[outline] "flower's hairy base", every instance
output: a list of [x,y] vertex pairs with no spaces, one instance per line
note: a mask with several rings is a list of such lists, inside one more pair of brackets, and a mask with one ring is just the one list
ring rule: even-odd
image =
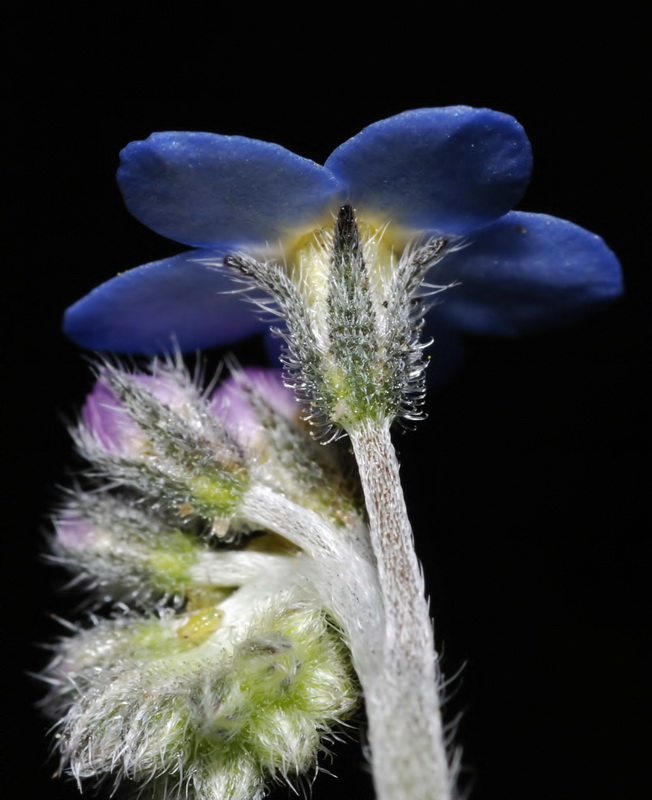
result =
[[[237,253],[226,256],[223,262],[272,297],[288,327],[280,333],[287,343],[282,357],[288,385],[295,390],[308,409],[306,416],[325,440],[367,419],[384,420],[397,417],[415,421],[423,418],[426,361],[422,351],[430,342],[420,342],[428,296],[449,287],[433,285],[421,290],[426,273],[456,247],[452,237],[434,237],[396,253],[394,247],[383,240],[389,237],[390,224],[377,228],[366,226],[362,235],[353,207],[346,205],[339,210],[332,233],[321,229],[315,232],[313,241],[294,257],[294,270],[279,261],[259,261],[251,255]],[[263,310],[269,310],[269,302],[262,301]]]

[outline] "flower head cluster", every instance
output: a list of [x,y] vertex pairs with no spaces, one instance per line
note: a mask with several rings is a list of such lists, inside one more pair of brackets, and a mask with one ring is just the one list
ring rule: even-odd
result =
[[[261,797],[268,782],[313,771],[324,738],[354,712],[360,698],[345,631],[352,614],[341,609],[357,602],[355,587],[371,565],[360,503],[337,458],[316,443],[299,417],[297,404],[275,370],[237,372],[212,393],[203,392],[179,365],[154,362],[148,372],[134,373],[106,365],[85,404],[74,438],[92,466],[83,486],[72,492],[55,520],[54,557],[89,585],[99,604],[114,609],[106,620],[93,615],[91,625],[62,640],[47,676],[51,689],[47,708],[59,722],[57,743],[65,770],[79,780],[119,782],[123,777],[143,784],[150,797],[244,800]],[[379,603],[369,596],[371,614]]]

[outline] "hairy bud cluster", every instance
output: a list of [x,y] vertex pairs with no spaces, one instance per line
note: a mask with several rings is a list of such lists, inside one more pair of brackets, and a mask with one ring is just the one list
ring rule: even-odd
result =
[[370,564],[367,531],[355,484],[340,458],[316,443],[277,371],[236,372],[213,393],[203,392],[179,365],[155,361],[147,373],[130,373],[114,366],[104,366],[82,412],[74,438],[92,467],[68,496],[55,520],[54,559],[75,573],[74,583],[88,583],[99,606],[109,607],[109,618],[90,617],[90,625],[73,627],[73,635],[60,641],[46,678],[51,688],[45,705],[57,722],[57,744],[64,770],[81,782],[130,780],[144,785],[143,797],[245,800],[262,797],[267,782],[298,776],[314,768],[324,737],[355,711],[360,698],[341,612],[358,601],[342,587],[359,584],[359,563]]
[[324,734],[352,713],[358,702],[358,692],[344,644],[321,611],[295,599],[281,593],[273,608],[262,609],[243,624],[231,624],[229,605],[143,620],[126,617],[107,620],[67,641],[49,672],[60,705],[71,704],[60,726],[59,745],[76,780],[107,774],[146,783],[151,796],[245,800],[262,796],[266,780],[284,778],[303,773],[313,767]]

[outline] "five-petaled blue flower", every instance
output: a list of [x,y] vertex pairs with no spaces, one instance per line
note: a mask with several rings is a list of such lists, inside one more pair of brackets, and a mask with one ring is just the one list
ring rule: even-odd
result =
[[236,301],[228,269],[218,266],[226,254],[251,250],[290,260],[316,230],[329,226],[342,203],[352,204],[359,219],[373,230],[384,229],[393,249],[432,235],[462,237],[464,246],[449,253],[436,268],[436,284],[462,283],[428,314],[438,329],[454,343],[459,332],[514,335],[578,316],[583,310],[622,292],[619,262],[599,237],[564,220],[544,215],[510,211],[525,191],[531,171],[531,148],[522,127],[508,115],[485,109],[451,107],[411,110],[371,125],[336,149],[322,166],[296,155],[278,145],[242,137],[190,132],[158,133],[124,148],[118,179],[129,211],[154,231],[196,249],[133,269],[101,285],[68,309],[64,326],[71,339],[93,349],[152,354],[178,347],[183,351],[232,342],[265,328],[253,308]]

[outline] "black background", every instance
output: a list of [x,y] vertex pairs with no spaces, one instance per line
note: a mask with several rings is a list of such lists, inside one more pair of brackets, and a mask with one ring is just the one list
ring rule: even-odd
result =
[[[644,548],[650,520],[643,510],[649,447],[644,387],[649,353],[649,297],[643,120],[640,105],[642,65],[636,19],[595,15],[574,23],[562,12],[494,11],[482,19],[469,8],[421,12],[410,2],[354,24],[350,8],[324,5],[286,16],[278,7],[263,12],[187,2],[166,13],[157,3],[133,2],[128,6],[52,4],[48,11],[9,11],[6,28],[4,188],[7,254],[3,274],[3,415],[4,424],[3,541],[3,738],[1,777],[5,798],[74,798],[75,785],[50,779],[56,762],[47,760],[45,726],[34,706],[42,688],[26,674],[41,668],[47,655],[38,647],[58,631],[48,612],[68,614],[75,601],[57,591],[63,577],[40,561],[49,510],[73,460],[63,418],[72,419],[91,383],[84,355],[59,333],[62,309],[116,272],[182,250],[144,228],[125,212],[113,178],[119,149],[155,130],[208,130],[270,140],[322,163],[333,148],[365,125],[408,108],[455,104],[483,106],[511,113],[524,125],[533,143],[536,172],[521,207],[567,218],[601,234],[622,259],[627,288],[623,300],[576,325],[519,340],[469,339],[466,363],[458,376],[429,399],[430,419],[397,441],[406,494],[427,579],[445,675],[454,676],[444,714],[451,724],[462,714],[456,739],[464,748],[462,782],[475,800],[599,800],[642,797],[650,691],[641,661],[646,645]],[[331,768],[341,778],[321,777],[313,788],[315,800],[338,796],[373,797],[358,745],[344,746]],[[258,341],[235,348],[243,363],[263,357]]]

